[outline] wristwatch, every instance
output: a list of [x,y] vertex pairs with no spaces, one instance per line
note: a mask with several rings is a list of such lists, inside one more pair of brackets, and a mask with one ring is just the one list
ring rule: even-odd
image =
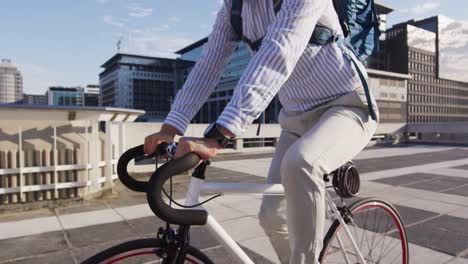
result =
[[216,139],[220,146],[223,148],[226,146],[231,138],[224,135],[221,131],[219,125],[214,122],[215,123],[211,123],[207,128],[204,133],[204,137],[207,138],[211,138]]

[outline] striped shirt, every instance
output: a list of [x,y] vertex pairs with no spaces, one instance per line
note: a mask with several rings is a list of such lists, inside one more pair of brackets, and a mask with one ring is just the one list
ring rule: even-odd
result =
[[[262,46],[252,58],[242,75],[230,101],[217,120],[218,124],[239,136],[243,133],[254,120],[259,117],[277,93],[285,110],[306,111],[335,99],[357,88],[362,84],[350,61],[336,43],[323,46],[319,46],[308,43],[315,26],[319,24],[331,29],[338,34],[342,33],[337,16],[331,0],[284,0],[280,11],[275,15],[272,0],[245,0],[242,11],[243,21],[243,34],[249,39],[254,41],[264,36]],[[217,84],[228,60],[238,45],[238,38],[230,23],[230,12],[231,0],[225,0],[224,5],[219,12],[208,41],[203,48],[202,55],[197,61],[182,89],[178,92],[171,110],[164,123],[175,127],[180,135],[184,134],[190,121],[208,98]]]

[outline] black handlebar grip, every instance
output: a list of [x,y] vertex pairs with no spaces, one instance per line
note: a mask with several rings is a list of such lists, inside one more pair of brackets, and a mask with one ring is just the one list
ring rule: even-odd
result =
[[139,145],[139,146],[132,148],[128,150],[123,154],[121,156],[118,161],[117,168],[117,173],[120,180],[126,187],[134,191],[139,192],[146,192],[148,182],[138,181],[133,178],[128,174],[127,167],[129,162],[136,157],[141,156],[145,154],[144,152],[143,145]]
[[190,153],[180,158],[166,163],[155,172],[148,183],[147,192],[147,200],[152,211],[161,219],[172,224],[183,225],[205,225],[207,220],[207,212],[204,210],[193,209],[189,210],[176,209],[172,208],[165,203],[162,197],[162,189],[164,184],[169,178],[194,168],[200,162],[200,157],[194,153]]

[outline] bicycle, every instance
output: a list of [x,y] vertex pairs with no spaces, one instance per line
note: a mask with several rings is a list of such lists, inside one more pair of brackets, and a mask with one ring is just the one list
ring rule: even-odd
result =
[[[175,143],[159,147],[157,155],[170,157],[171,159],[154,172],[148,182],[138,181],[128,175],[127,166],[132,159],[151,158],[156,155],[146,156],[142,145],[128,150],[119,159],[117,169],[121,182],[133,191],[146,192],[148,203],[154,214],[166,222],[166,227],[160,227],[156,238],[142,239],[126,242],[107,249],[85,260],[83,264],[96,263],[161,263],[165,264],[200,263],[210,264],[214,263],[201,251],[190,245],[190,227],[196,225],[204,225],[226,250],[243,263],[254,263],[249,257],[212,216],[201,205],[207,201],[226,193],[273,195],[284,195],[284,188],[279,184],[225,183],[205,182],[205,171],[210,162],[205,160],[193,170],[183,206],[172,199],[172,178],[195,167],[200,161],[199,155],[192,153],[178,159],[172,159],[176,149]],[[405,226],[398,212],[389,202],[376,198],[365,198],[347,206],[344,199],[356,196],[360,186],[359,175],[353,163],[349,162],[329,175],[323,176],[326,182],[332,181],[328,188],[333,188],[341,201],[341,205],[336,205],[328,191],[326,193],[327,217],[332,223],[324,239],[323,247],[319,259],[320,263],[400,263],[409,264],[408,244]],[[199,203],[201,193],[220,193],[204,202]],[[166,180],[170,180],[170,194],[163,188]],[[173,203],[191,210],[172,208]],[[169,198],[168,204],[163,200],[162,192]],[[179,225],[172,229],[171,225]]]

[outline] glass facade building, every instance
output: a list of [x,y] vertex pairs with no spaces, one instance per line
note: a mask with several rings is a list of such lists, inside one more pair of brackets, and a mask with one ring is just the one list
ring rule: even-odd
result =
[[71,106],[84,106],[84,88],[80,87],[49,87],[47,94],[48,100],[48,105]]
[[181,88],[187,77],[190,70],[194,64],[191,60],[161,58],[135,55],[125,54],[117,54],[102,65],[104,71],[100,74],[101,100],[102,106],[112,106],[146,110],[145,115],[139,120],[158,121],[163,120],[168,114],[173,99],[177,91]]

